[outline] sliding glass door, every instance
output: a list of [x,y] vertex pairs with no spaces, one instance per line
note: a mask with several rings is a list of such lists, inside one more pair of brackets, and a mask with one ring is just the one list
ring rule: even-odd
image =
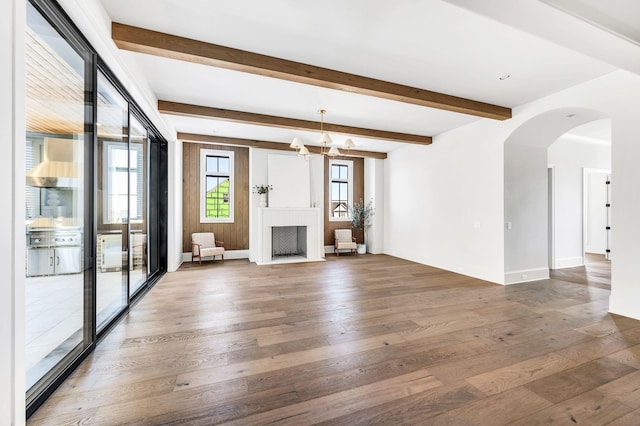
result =
[[98,332],[108,324],[110,320],[126,308],[128,301],[127,283],[128,279],[128,233],[129,211],[128,183],[129,171],[129,149],[128,138],[129,118],[128,103],[103,73],[98,72],[97,149],[96,155],[98,164],[96,176],[97,192],[96,279],[97,324]]
[[58,30],[46,16],[44,11],[27,2],[27,24],[25,52],[26,80],[25,192],[26,286],[26,368],[27,400],[31,401],[44,388],[48,386],[69,362],[92,343],[91,305],[87,303],[91,295],[91,247],[85,243],[91,239],[91,215],[87,205],[91,199],[92,188],[87,185],[86,159],[90,158],[93,136],[87,124],[92,122],[92,56],[88,49],[68,34]]
[[131,297],[146,283],[148,270],[147,263],[147,195],[148,139],[147,130],[134,115],[131,115],[131,126],[129,152],[129,195],[130,217],[129,229],[130,234],[129,273],[130,285],[128,290]]
[[26,300],[26,380],[27,416],[31,414],[64,379],[95,347],[96,343],[127,310],[133,300],[139,297],[166,271],[167,165],[167,144],[65,14],[53,0],[28,0],[25,54],[26,81],[25,184]]

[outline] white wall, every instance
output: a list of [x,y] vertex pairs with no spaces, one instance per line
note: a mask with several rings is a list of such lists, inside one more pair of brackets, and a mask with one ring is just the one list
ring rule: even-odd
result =
[[504,267],[502,222],[503,188],[502,145],[507,133],[499,121],[480,120],[471,124],[437,136],[431,146],[408,145],[392,151],[385,161],[384,180],[384,249],[387,254],[496,282],[502,282]]
[[24,362],[25,328],[25,274],[24,255],[25,251],[24,228],[24,134],[25,125],[24,62],[25,2],[20,0],[8,0],[0,3],[0,94],[0,137],[3,154],[0,158],[0,179],[5,184],[0,194],[0,204],[10,207],[0,209],[0,232],[3,236],[0,240],[0,268],[3,272],[3,277],[0,281],[0,361],[0,424],[23,424],[25,420],[25,366]]
[[[548,163],[554,166],[555,176],[555,264],[557,268],[578,266],[583,264],[583,198],[584,193],[583,180],[585,168],[609,170],[611,166],[611,149],[608,145],[577,140],[568,136],[562,136],[551,145],[548,150]],[[600,206],[602,214],[606,211],[603,202]],[[601,228],[602,233],[604,236],[604,228]],[[605,189],[604,184],[601,189]]]
[[548,227],[547,150],[546,146],[517,144],[508,144],[504,146],[505,170],[504,184],[505,256],[505,284],[549,278],[547,234]]
[[311,203],[310,190],[310,171],[309,162],[301,157],[283,153],[274,153],[268,154],[267,161],[267,170],[268,180],[262,184],[269,184],[272,188],[268,195],[268,206],[273,207],[288,208],[292,207],[303,208],[309,208]]
[[[547,152],[552,143],[568,131],[580,125],[604,118],[607,114],[593,109],[553,105],[540,111],[530,108],[535,115],[531,118],[519,111],[513,121],[516,126],[505,141],[504,159],[505,174],[505,190],[504,207],[506,224],[505,229],[505,283],[510,284],[529,281],[548,277],[549,251],[548,226],[549,220],[547,207],[548,203]],[[517,217],[518,223],[512,222],[511,217]],[[530,112],[524,106],[523,111]],[[508,229],[511,222],[513,229]]]
[[[637,165],[640,158],[640,145],[637,141],[640,130],[640,76],[624,71],[618,71],[513,109],[513,119],[503,121],[481,120],[435,137],[433,145],[425,147],[413,146],[398,149],[389,154],[385,171],[385,253],[503,284],[511,271],[505,268],[505,253],[519,250],[519,245],[512,247],[507,244],[503,220],[506,210],[503,196],[504,144],[519,127],[548,112],[560,113],[576,111],[580,114],[571,118],[561,115],[552,119],[575,121],[556,125],[552,132],[542,123],[534,123],[532,137],[537,136],[547,147],[562,134],[571,128],[586,122],[609,117],[612,121],[612,218],[612,291],[610,301],[611,312],[640,319],[640,286],[636,283],[640,272],[640,198],[640,169]],[[535,252],[535,262],[522,263],[524,269],[539,267],[538,253],[547,251],[546,241]],[[554,136],[555,131],[563,127],[567,128]],[[540,218],[547,222],[546,211]]]
[[170,272],[176,271],[182,263],[183,256],[182,252],[183,248],[182,244],[183,238],[183,212],[182,208],[183,202],[183,192],[182,188],[183,172],[183,142],[168,143],[168,231],[167,253],[168,261],[167,270]]
[[[325,200],[324,192],[325,182],[324,157],[319,156],[312,156],[309,161],[310,161],[310,200],[311,206],[319,208],[321,212],[324,212]],[[324,219],[322,222],[322,235],[324,235]],[[323,241],[324,237],[320,240]]]
[[369,158],[364,158],[364,200],[366,204],[371,200],[374,211],[371,227],[367,232],[366,238],[367,248],[368,252],[375,254],[384,253],[384,215],[385,209],[384,192],[385,188],[384,183],[384,176],[385,160]]
[[640,319],[640,287],[638,280],[640,273],[640,204],[640,170],[638,166],[640,159],[640,144],[637,139],[640,134],[640,121],[637,116],[640,109],[640,83],[628,87],[619,94],[630,104],[628,108],[620,108],[612,120],[612,229],[611,233],[612,237],[612,290],[610,298],[610,311],[618,314]]

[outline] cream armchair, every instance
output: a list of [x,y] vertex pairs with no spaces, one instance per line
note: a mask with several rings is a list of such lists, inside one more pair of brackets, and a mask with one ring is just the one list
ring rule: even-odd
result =
[[198,260],[201,265],[202,257],[212,256],[215,261],[215,256],[220,255],[224,262],[224,243],[220,241],[215,241],[214,233],[210,232],[205,232],[203,233],[192,233],[192,261]]
[[352,229],[336,229],[334,232],[335,239],[334,248],[335,253],[339,256],[339,250],[348,250],[352,251],[357,254],[357,246],[356,239],[352,235]]

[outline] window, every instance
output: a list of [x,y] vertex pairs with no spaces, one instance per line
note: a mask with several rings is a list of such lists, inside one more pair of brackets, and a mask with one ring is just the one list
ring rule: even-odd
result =
[[329,207],[330,205],[329,216],[330,220],[338,221],[343,220],[350,220],[349,210],[352,204],[353,182],[353,162],[341,160],[330,160],[329,165]]
[[201,174],[201,196],[200,205],[201,217],[200,222],[234,222],[233,198],[234,188],[233,176],[234,164],[234,153],[230,151],[225,151],[202,149],[200,166]]
[[[105,170],[106,187],[105,220],[106,224],[126,223],[128,217],[133,222],[143,220],[141,207],[142,197],[138,197],[140,174],[139,167],[142,161],[143,154],[141,146],[132,144],[130,150],[126,143],[107,141],[105,145],[106,149]],[[131,205],[127,206],[129,194],[129,183],[127,179],[131,179]],[[129,207],[130,209],[129,215],[126,214]]]

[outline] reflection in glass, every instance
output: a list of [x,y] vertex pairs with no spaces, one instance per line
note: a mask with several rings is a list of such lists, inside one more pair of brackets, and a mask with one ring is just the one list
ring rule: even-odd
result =
[[39,385],[43,383],[76,353],[90,342],[84,340],[85,309],[84,300],[85,289],[83,256],[85,191],[83,169],[85,130],[85,113],[92,110],[85,105],[87,81],[85,71],[87,52],[78,51],[27,2],[27,25],[25,35],[26,99],[25,178],[26,270],[26,383],[28,401],[37,393]]
[[349,180],[348,173],[348,166],[343,164],[332,164],[330,172],[331,179],[330,188],[330,199],[331,217],[336,218],[348,218],[348,208],[349,204],[348,193]]
[[207,218],[227,219],[231,217],[231,204],[230,167],[231,161],[228,156],[206,155],[206,172],[205,176],[206,196],[205,214]]
[[146,218],[147,196],[145,191],[147,174],[148,140],[147,129],[132,115],[131,118],[129,176],[130,234],[129,273],[130,284],[129,291],[131,297],[146,281],[148,272],[147,259],[147,222]]
[[98,198],[98,211],[96,259],[96,276],[97,330],[99,331],[116,315],[126,307],[128,299],[126,288],[128,267],[127,258],[128,187],[128,103],[103,74],[98,72],[98,102],[97,117],[98,143],[97,148],[98,170],[97,176]]

